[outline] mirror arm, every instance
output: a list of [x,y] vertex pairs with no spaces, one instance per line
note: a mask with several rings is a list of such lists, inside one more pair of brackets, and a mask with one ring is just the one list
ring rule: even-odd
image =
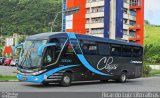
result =
[[47,44],[41,45],[38,49],[38,56],[42,56],[43,49],[49,46],[57,45],[53,43],[49,43]]
[[18,44],[15,46],[13,46],[12,53],[15,54],[16,54],[16,49],[19,47],[23,46],[23,44]]

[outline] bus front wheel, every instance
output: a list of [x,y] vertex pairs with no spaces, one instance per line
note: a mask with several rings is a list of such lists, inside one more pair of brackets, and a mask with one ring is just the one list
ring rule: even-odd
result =
[[44,86],[49,86],[49,83],[47,82],[42,82],[41,84]]
[[101,83],[105,83],[109,81],[110,80],[100,80]]
[[60,80],[60,85],[63,87],[67,87],[71,85],[71,83],[72,79],[71,74],[67,73],[63,73],[65,74],[62,76],[61,82]]

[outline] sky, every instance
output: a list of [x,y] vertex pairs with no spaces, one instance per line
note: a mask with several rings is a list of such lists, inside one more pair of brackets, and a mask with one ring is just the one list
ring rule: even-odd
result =
[[145,0],[145,20],[148,20],[151,24],[160,25],[160,0]]

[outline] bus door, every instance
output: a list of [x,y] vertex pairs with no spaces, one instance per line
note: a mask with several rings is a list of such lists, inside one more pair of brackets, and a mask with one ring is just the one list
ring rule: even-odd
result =
[[[76,77],[79,78],[76,80],[87,80],[88,76],[89,70],[82,66],[81,66],[75,71],[78,72]],[[74,38],[70,39],[70,43],[73,48],[73,52],[74,51],[76,55],[75,56],[78,54],[83,54],[81,49],[79,43],[78,39],[72,39]],[[78,59],[78,63],[81,64],[81,63]]]
[[[99,57],[98,59],[97,54],[97,44],[95,42],[86,40],[80,40],[81,50],[82,48],[83,54],[88,62],[93,68],[97,69],[96,66],[98,62]],[[86,72],[86,78],[89,80],[93,80],[97,78],[97,74],[95,74],[95,73],[90,71],[90,70],[87,69]]]

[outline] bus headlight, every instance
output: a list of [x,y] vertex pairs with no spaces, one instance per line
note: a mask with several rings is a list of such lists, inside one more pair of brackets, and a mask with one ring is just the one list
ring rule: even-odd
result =
[[39,80],[37,79],[39,78],[35,78],[35,81]]
[[46,69],[44,70],[39,71],[31,74],[36,75],[37,75],[42,73],[46,71]]
[[48,76],[46,75],[44,75],[44,80],[46,80]]

